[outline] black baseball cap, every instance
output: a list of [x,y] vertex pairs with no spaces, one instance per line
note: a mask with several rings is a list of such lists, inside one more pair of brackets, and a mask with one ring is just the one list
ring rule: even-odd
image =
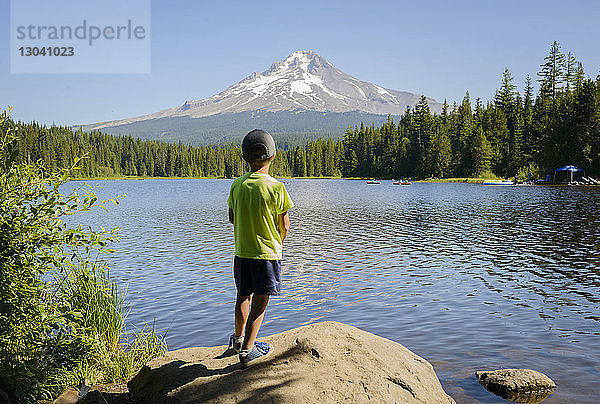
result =
[[242,153],[245,160],[250,163],[265,160],[271,158],[275,153],[276,149],[274,140],[270,134],[266,131],[258,129],[255,129],[246,134],[242,142]]

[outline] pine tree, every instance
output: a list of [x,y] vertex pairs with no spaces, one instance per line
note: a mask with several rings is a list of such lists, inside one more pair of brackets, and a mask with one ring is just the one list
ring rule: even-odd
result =
[[452,150],[455,150],[454,159],[456,165],[455,170],[459,176],[467,176],[472,163],[471,150],[473,127],[473,117],[470,99],[470,95],[467,91],[461,104],[457,109],[456,114],[456,125],[454,138],[455,140],[452,145]]
[[525,82],[525,90],[522,113],[523,131],[523,149],[524,159],[531,161],[534,154],[537,149],[536,140],[534,137],[533,124],[533,90],[531,77],[528,75]]
[[306,152],[304,148],[297,147],[295,151],[295,166],[293,175],[297,177],[307,177],[307,159]]
[[506,116],[511,115],[515,94],[516,87],[513,83],[513,79],[511,74],[508,68],[504,69],[502,83],[500,89],[496,92],[495,101],[496,107],[502,109],[502,110]]
[[545,63],[539,66],[543,69],[538,73],[540,84],[541,82],[540,93],[541,97],[546,97],[555,100],[559,90],[561,89],[564,81],[565,55],[560,50],[560,44],[555,40],[552,45],[548,56],[544,59]]
[[444,177],[448,175],[452,157],[450,142],[445,127],[441,126],[431,137],[428,152],[428,172],[437,177]]
[[472,175],[476,177],[490,171],[491,151],[491,147],[484,134],[482,128],[476,128],[473,139],[472,148],[473,162],[472,171]]
[[510,123],[510,139],[509,144],[508,167],[509,173],[516,173],[520,167],[524,165],[523,142],[523,132],[524,128],[522,100],[519,94],[517,94],[514,104],[511,110]]
[[581,62],[578,62],[576,68],[575,67],[574,80],[573,78],[575,89],[580,89],[583,84],[585,77],[583,66]]
[[442,125],[446,126],[448,119],[448,109],[449,107],[446,99],[444,99],[444,101],[441,114],[441,121]]
[[567,93],[568,93],[577,87],[576,81],[578,65],[578,62],[571,52],[568,52],[565,59],[564,71],[565,89]]
[[415,107],[414,114],[414,130],[416,134],[416,142],[415,159],[417,166],[417,175],[424,176],[422,175],[427,175],[427,164],[426,160],[427,156],[427,150],[429,146],[432,126],[432,119],[429,107],[425,96],[423,94]]

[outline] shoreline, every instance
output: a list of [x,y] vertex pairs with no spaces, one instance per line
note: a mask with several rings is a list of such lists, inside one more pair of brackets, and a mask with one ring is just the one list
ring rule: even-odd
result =
[[[72,178],[67,181],[77,181],[81,182],[90,181],[132,180],[188,180],[192,179],[197,180],[232,180],[236,178],[216,177],[150,177],[128,176],[119,176],[117,177],[102,177],[80,178]],[[497,178],[464,178],[459,177],[455,178],[433,179],[422,179],[408,180],[413,183],[432,184],[455,183],[481,184],[485,181],[498,180]],[[296,177],[274,176],[274,178],[284,180],[338,180],[364,181],[373,180],[373,177]],[[588,184],[578,184],[572,185],[564,183],[559,183],[555,184],[533,184],[539,186],[562,187],[571,186],[591,188],[600,187],[600,185]],[[398,181],[390,178],[377,178],[376,181]]]
[[[213,179],[230,180],[236,178],[230,177],[159,177],[137,176],[121,176],[107,177],[101,176],[99,177],[80,177],[70,178],[69,181],[118,180],[148,180],[152,179],[167,180],[201,179]],[[411,182],[426,183],[481,183],[487,180],[494,180],[498,178],[446,178],[444,179],[422,179],[410,180]],[[287,179],[324,179],[333,180],[337,179],[346,180],[360,180],[365,181],[374,179],[371,177],[347,177],[325,176],[307,176],[301,177],[279,176],[274,175],[273,178]],[[393,178],[376,178],[380,181],[395,181]]]

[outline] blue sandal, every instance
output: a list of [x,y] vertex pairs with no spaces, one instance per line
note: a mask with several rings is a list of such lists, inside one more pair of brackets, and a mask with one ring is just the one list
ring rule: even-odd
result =
[[248,352],[241,352],[239,355],[239,359],[242,367],[246,367],[252,364],[251,362],[263,357],[267,356],[272,351],[272,347],[268,343],[264,342],[255,341],[253,349]]

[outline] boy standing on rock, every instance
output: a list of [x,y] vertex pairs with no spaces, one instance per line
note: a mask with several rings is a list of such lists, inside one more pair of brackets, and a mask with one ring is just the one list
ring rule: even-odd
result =
[[247,367],[252,361],[269,354],[273,348],[267,343],[256,341],[257,336],[271,295],[279,295],[281,282],[280,276],[282,253],[282,244],[287,235],[290,225],[288,211],[293,205],[284,185],[268,174],[271,163],[275,157],[275,143],[269,132],[256,129],[247,134],[242,141],[242,149],[243,157],[250,166],[250,171],[233,182],[228,199],[229,213],[229,220],[234,226],[235,243],[234,274],[237,291],[237,297],[235,307],[235,332],[230,338],[230,346],[239,353],[240,364]]

